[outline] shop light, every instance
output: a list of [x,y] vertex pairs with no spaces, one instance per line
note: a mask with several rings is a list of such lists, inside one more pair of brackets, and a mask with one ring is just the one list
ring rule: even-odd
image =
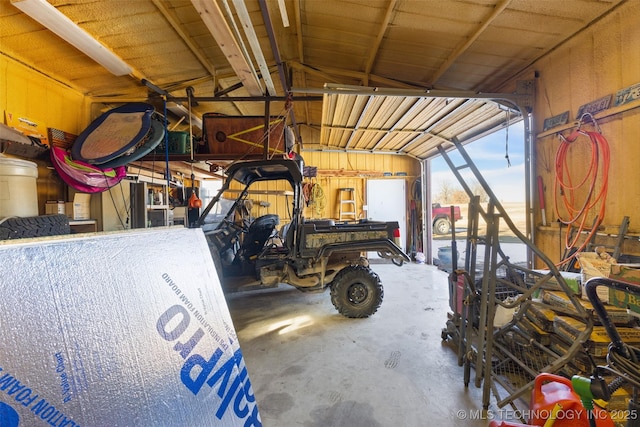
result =
[[115,75],[120,76],[131,74],[132,70],[124,61],[100,43],[66,16],[45,0],[11,0],[12,4],[23,12],[66,41],[71,44]]

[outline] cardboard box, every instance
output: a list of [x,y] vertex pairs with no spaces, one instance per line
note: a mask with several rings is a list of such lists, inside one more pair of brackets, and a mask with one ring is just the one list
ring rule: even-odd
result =
[[66,210],[65,202],[63,201],[47,201],[45,205],[45,215],[65,214]]
[[638,293],[629,293],[622,291],[609,288],[609,303],[615,306],[628,309],[631,313],[635,313],[636,316],[640,316],[640,268],[623,265],[615,265],[612,266],[609,278],[619,280],[638,285]]
[[67,202],[65,205],[65,211],[68,218],[72,220],[83,220],[90,219],[90,204],[91,194],[81,193],[76,193],[73,198],[73,202]]
[[[603,257],[599,254],[595,252],[580,252],[577,256],[581,269],[581,282],[583,287],[589,279],[597,277],[608,278],[610,274],[612,265],[616,265],[616,261],[610,257]],[[599,287],[597,290],[597,294],[599,298],[603,303],[607,303],[609,299],[609,293],[607,289],[603,287]],[[582,292],[583,297],[586,299],[586,293]]]
[[3,421],[19,418],[20,426],[181,426],[260,427],[261,422],[255,397],[229,312],[202,229],[165,228],[85,235],[62,236],[0,242],[0,259],[22,260],[21,269],[13,262],[0,263],[4,302],[0,317],[0,349],[0,409]]
[[626,282],[640,285],[640,266],[633,264],[616,264],[611,267],[610,273],[609,277],[613,279],[624,281]]
[[[576,318],[580,317],[577,311],[566,294],[559,292],[543,290],[543,301],[548,304],[550,308],[556,307],[562,309],[564,314],[570,315]],[[634,323],[635,318],[625,310],[620,308],[609,303],[603,303],[609,318],[615,325],[624,326]],[[601,320],[598,315],[593,306],[589,300],[579,299],[580,304],[585,310],[588,316],[592,318],[593,322],[597,325],[601,324]],[[609,288],[602,287],[606,292]]]

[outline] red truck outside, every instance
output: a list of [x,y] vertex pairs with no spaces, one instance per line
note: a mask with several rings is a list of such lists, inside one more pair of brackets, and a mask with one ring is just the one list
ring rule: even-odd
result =
[[458,220],[462,219],[461,211],[459,206],[454,206],[454,219],[451,218],[451,206],[442,207],[439,203],[432,203],[432,210],[433,232],[438,235],[445,235],[451,232],[451,227]]

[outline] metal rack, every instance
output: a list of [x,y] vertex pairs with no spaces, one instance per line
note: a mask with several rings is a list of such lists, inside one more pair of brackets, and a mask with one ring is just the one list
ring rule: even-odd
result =
[[[465,303],[461,313],[454,315],[454,321],[448,322],[445,335],[452,336],[458,346],[459,363],[464,366],[465,387],[470,381],[470,366],[475,365],[475,386],[483,388],[482,402],[484,410],[488,410],[492,392],[499,408],[508,405],[517,408],[517,401],[533,388],[535,375],[540,372],[556,373],[561,371],[575,355],[582,351],[582,347],[591,334],[593,322],[552,261],[521,232],[517,229],[460,142],[452,141],[463,159],[463,164],[455,165],[442,146],[437,148],[471,200],[469,208],[469,223],[466,244],[467,255],[463,271],[454,272],[465,276]],[[565,352],[555,352],[541,343],[529,332],[518,327],[518,323],[531,307],[532,294],[544,288],[553,288],[565,293],[577,315],[584,321],[585,328]],[[501,248],[498,233],[501,221],[505,223],[511,231],[546,267],[545,272],[531,270],[525,266],[512,263]],[[460,174],[461,169],[469,169],[490,198],[485,208]],[[498,307],[509,310],[517,309],[512,319],[503,325],[496,325],[495,318]],[[480,270],[477,263],[479,259],[483,262]]]

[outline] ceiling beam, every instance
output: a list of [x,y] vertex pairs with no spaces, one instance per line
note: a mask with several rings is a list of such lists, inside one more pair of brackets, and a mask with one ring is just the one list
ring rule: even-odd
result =
[[376,36],[376,39],[370,51],[370,53],[366,63],[365,70],[365,75],[367,78],[362,82],[366,85],[369,85],[368,76],[369,76],[374,63],[377,57],[380,46],[385,33],[387,32],[388,26],[394,11],[395,7],[397,3],[397,0],[391,0],[387,8],[386,12],[379,30]]
[[488,99],[496,101],[502,100],[511,102],[518,106],[519,101],[529,100],[530,96],[525,94],[501,93],[488,93],[458,90],[446,90],[399,88],[364,87],[360,86],[333,84],[327,83],[324,88],[292,88],[292,93],[323,94],[350,95],[390,96],[413,97],[445,98],[464,99]]
[[391,79],[371,74],[367,75],[363,72],[361,72],[336,68],[328,68],[316,69],[295,61],[288,61],[288,65],[292,68],[314,75],[322,79],[327,83],[342,84],[336,76],[348,77],[363,81],[368,80],[372,82],[376,82],[381,83],[388,87],[410,89],[425,89],[421,86],[411,85]]
[[[277,66],[282,88],[285,93],[285,96],[291,96],[290,83],[287,78],[282,60],[280,54],[280,50],[275,37],[275,34],[271,18],[267,4],[265,0],[260,0],[259,2],[263,18],[273,55]],[[295,138],[299,145],[299,147],[302,147],[303,143],[302,139],[292,104],[286,101],[285,106],[288,111],[290,122],[294,132]],[[287,15],[286,11],[285,4],[280,5],[283,17]]]
[[[294,13],[296,32],[296,43],[298,54],[298,60],[301,64],[305,62],[304,55],[303,35],[302,30],[302,22],[301,13],[300,0],[293,0],[294,8]],[[311,116],[309,110],[309,104],[305,102],[304,104],[305,122],[308,123],[311,121]],[[301,76],[303,88],[308,86],[306,78],[306,74],[304,72],[300,74]]]
[[[131,162],[132,166],[155,172],[165,176],[166,165],[164,161],[164,155],[163,157],[163,161],[150,161],[142,160]],[[211,172],[207,164],[207,169],[200,168],[198,163],[195,163],[193,169],[194,177],[198,179],[225,179],[222,174]],[[169,167],[171,172],[179,172],[185,176],[189,177],[192,173],[191,164],[190,162],[175,161],[171,161]]]
[[507,8],[511,1],[512,0],[503,0],[495,6],[493,11],[487,19],[478,27],[474,33],[460,43],[447,59],[430,78],[428,86],[433,86],[435,83],[451,66],[478,38],[495,19]]
[[296,25],[296,36],[298,56],[300,63],[305,63],[304,52],[303,34],[302,27],[302,20],[301,13],[300,0],[293,0]]
[[213,76],[203,76],[201,77],[187,80],[179,83],[175,83],[171,85],[164,88],[165,91],[170,93],[177,91],[185,91],[189,87],[198,86],[196,85],[205,84],[211,82]]
[[274,96],[276,95],[276,90],[272,79],[254,27],[244,0],[233,0],[233,2],[236,12],[245,32],[248,41],[261,73],[263,79],[267,88],[268,94]]
[[183,26],[176,18],[173,13],[166,8],[166,1],[158,0],[152,0],[152,2],[169,23],[189,49],[202,65],[209,73],[211,77],[215,79],[216,72],[215,67],[212,66],[202,54],[197,46],[191,41],[191,37],[182,30]]
[[288,65],[292,68],[297,70],[302,71],[307,74],[313,75],[322,79],[326,82],[339,83],[337,79],[329,74],[317,69],[307,66],[296,61],[288,61]]
[[414,85],[387,78],[373,74],[370,74],[367,76],[370,82],[376,82],[381,83],[389,87],[399,88],[412,89],[423,89],[424,87],[420,85]]
[[245,56],[225,18],[222,11],[218,6],[217,2],[209,0],[192,0],[193,5],[201,17],[203,21],[221,49],[243,85],[251,96],[263,96],[263,91],[261,85],[255,73],[253,66]]

